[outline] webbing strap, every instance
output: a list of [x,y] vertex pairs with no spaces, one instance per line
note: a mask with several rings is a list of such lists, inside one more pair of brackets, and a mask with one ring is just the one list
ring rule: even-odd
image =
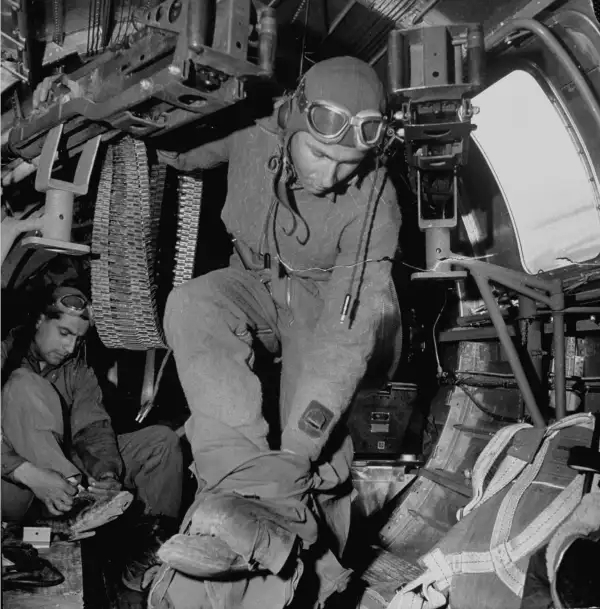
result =
[[[548,427],[544,436],[544,441],[533,462],[523,473],[508,492],[500,505],[491,540],[491,548],[503,544],[508,540],[517,508],[524,494],[539,474],[549,449],[551,440],[560,430],[578,425],[588,427],[593,420],[586,416],[575,415],[572,417],[568,417]],[[534,520],[526,530],[533,526]],[[550,506],[543,513],[547,512]]]
[[519,431],[533,427],[525,422],[504,427],[495,434],[481,452],[473,469],[472,475],[473,497],[471,501],[457,512],[457,517],[459,521],[481,503],[500,491],[516,477],[526,464],[521,459],[507,458],[501,465],[493,480],[484,493],[484,483],[490,470],[501,454]]
[[[583,476],[576,476],[568,486],[515,538],[509,541],[513,520],[521,498],[540,472],[552,439],[559,430],[574,426],[593,427],[595,418],[587,413],[568,416],[547,428],[542,446],[529,466],[520,459],[514,460],[523,463],[518,472],[516,462],[497,471],[494,495],[518,476],[516,481],[501,503],[490,540],[490,550],[483,552],[462,552],[444,555],[440,549],[436,548],[421,559],[428,571],[401,589],[388,605],[388,609],[437,609],[448,604],[444,591],[448,589],[454,574],[475,574],[495,572],[504,584],[517,596],[522,596],[526,574],[515,563],[544,544],[562,522],[574,511],[581,499],[584,482]],[[476,466],[478,478],[478,500],[473,502],[468,512],[488,498],[482,487],[487,474],[498,456],[519,430],[532,426],[525,424],[518,424],[501,429],[480,455]]]
[[450,583],[453,572],[451,566],[442,552],[437,548],[421,559],[428,569],[422,575],[402,588],[392,599],[388,605],[388,609],[437,609],[443,607],[447,604],[447,597],[443,590],[447,589]]
[[495,520],[490,542],[490,550],[495,570],[502,581],[516,594],[521,590],[525,580],[525,573],[520,570],[518,566],[510,560],[505,544],[509,537],[517,507],[527,489],[529,488],[541,469],[550,444],[550,437],[546,437],[534,460],[517,479],[502,501]]
[[507,543],[509,553],[514,560],[519,560],[544,544],[554,531],[566,518],[572,514],[581,500],[584,482],[583,476],[577,475],[573,480],[536,519],[518,535]]

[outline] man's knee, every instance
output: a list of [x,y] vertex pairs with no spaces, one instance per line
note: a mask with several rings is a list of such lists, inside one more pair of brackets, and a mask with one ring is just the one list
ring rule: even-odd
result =
[[155,450],[159,451],[164,458],[174,459],[179,463],[182,459],[182,454],[180,438],[173,430],[166,426],[162,425],[156,425],[145,428],[147,436],[146,440],[149,446],[152,446]]
[[172,290],[167,299],[164,316],[163,323],[169,345],[174,337],[179,331],[185,332],[190,330],[189,324],[192,317],[196,326],[202,323],[208,313],[215,308],[215,298],[217,287],[210,274],[190,280]]
[[21,368],[13,372],[2,390],[2,406],[3,428],[6,434],[10,435],[10,427],[13,423],[26,421],[39,430],[48,430],[62,434],[63,428],[62,410],[58,394],[50,382],[32,371]]
[[56,392],[53,388],[50,382],[34,372],[23,368],[18,368],[11,374],[2,391],[3,402],[10,399],[10,406],[15,399],[22,403],[29,400],[50,397],[57,398]]

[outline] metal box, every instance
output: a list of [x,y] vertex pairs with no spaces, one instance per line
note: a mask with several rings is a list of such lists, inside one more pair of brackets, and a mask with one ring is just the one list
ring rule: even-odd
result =
[[417,400],[417,385],[406,383],[390,383],[382,390],[370,390],[360,391],[350,407],[348,425],[353,442],[356,456],[373,456],[377,455],[389,457],[398,456],[401,452],[401,446],[409,421]]

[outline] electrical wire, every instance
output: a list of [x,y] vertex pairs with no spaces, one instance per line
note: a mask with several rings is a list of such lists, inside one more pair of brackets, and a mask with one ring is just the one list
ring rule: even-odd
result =
[[400,261],[400,264],[407,267],[417,271],[424,272],[428,271],[426,270],[428,269],[421,268],[410,264],[403,261]]
[[[388,178],[386,173],[378,191],[376,191],[377,179],[379,175],[379,170],[381,162],[381,157],[377,155],[375,161],[375,167],[372,177],[372,183],[365,212],[358,243],[358,249],[356,255],[357,264],[361,258],[366,259],[368,252],[372,232],[376,216],[378,204],[386,182]],[[353,267],[349,282],[348,291],[345,296],[341,312],[341,322],[343,323],[347,315],[350,314],[350,324],[352,324],[353,304],[353,294],[357,267]],[[361,288],[364,277],[364,272],[366,265],[363,264],[356,291],[356,299],[360,293]],[[360,252],[364,244],[364,253]]]
[[514,378],[514,374],[510,373],[500,373],[484,371],[473,371],[457,370],[456,373],[457,374],[469,375],[474,376],[478,375],[485,376],[500,378]]
[[296,22],[300,15],[302,11],[305,7],[307,0],[301,0],[301,1],[290,22],[290,25]]
[[455,382],[454,385],[459,387],[471,401],[475,406],[485,414],[491,418],[497,421],[505,423],[517,423],[521,421],[517,418],[500,415],[490,410],[479,401],[470,390],[466,389],[460,382]]
[[352,268],[363,265],[370,262],[393,262],[393,258],[387,257],[369,259],[351,264],[345,265],[335,265],[325,268],[317,267],[313,267],[302,269],[296,269],[286,263],[282,258],[278,256],[279,261],[288,271],[299,274],[314,271],[319,271],[328,272],[338,268]]
[[437,316],[432,328],[432,332],[433,344],[437,366],[437,373],[438,379],[442,377],[444,373],[439,355],[439,351],[437,343],[436,330],[437,325],[447,304],[447,290],[444,296],[444,302]]
[[556,258],[557,261],[564,260],[568,262],[577,266],[587,266],[599,268],[597,269],[600,270],[600,262],[579,262],[572,259],[566,256],[561,256]]
[[302,47],[300,61],[299,72],[299,76],[302,76],[303,74],[304,61],[306,49],[306,43],[308,27],[308,22],[309,14],[310,10],[311,0],[307,0],[306,3],[304,26],[302,41]]

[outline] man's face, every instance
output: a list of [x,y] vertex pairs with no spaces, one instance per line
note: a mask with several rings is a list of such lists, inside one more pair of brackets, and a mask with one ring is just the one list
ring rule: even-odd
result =
[[325,144],[317,140],[310,134],[306,132],[298,132],[292,136],[290,144],[290,153],[296,172],[298,180],[305,190],[317,196],[323,196],[332,190],[337,185],[350,178],[366,155],[366,151],[335,144]]
[[49,365],[56,366],[60,364],[70,356],[89,329],[89,322],[81,317],[73,315],[63,314],[59,319],[53,319],[42,315],[36,325],[36,330],[34,341],[35,348],[40,359]]

